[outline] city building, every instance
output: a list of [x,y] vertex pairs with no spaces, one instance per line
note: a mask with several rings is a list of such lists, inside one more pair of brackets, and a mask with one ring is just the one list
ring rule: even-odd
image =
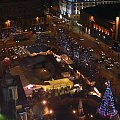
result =
[[66,19],[64,20],[68,22],[72,21],[76,21],[80,19],[80,16],[81,10],[87,7],[92,7],[97,5],[106,4],[111,4],[119,2],[120,1],[115,1],[111,0],[113,1],[108,0],[110,1],[106,1],[102,0],[104,1],[100,0],[59,0],[59,4],[61,15],[60,13],[60,18],[62,18]]
[[0,31],[2,28],[19,27],[26,29],[33,25],[41,23],[44,23],[44,1],[42,0],[38,1],[40,0],[19,0],[21,1],[14,0],[10,1],[12,0],[4,0],[0,1]]
[[27,99],[25,95],[21,81],[19,76],[12,76],[9,71],[10,70],[7,70],[3,62],[0,62],[0,69],[1,67],[0,72],[0,116],[1,114],[0,118],[0,120],[2,116],[4,119],[5,120],[5,119],[12,120],[18,120],[18,118],[20,118],[19,120],[27,120],[28,114],[27,116],[27,111],[24,109],[28,107],[27,103],[28,105]]
[[120,43],[120,5],[119,3],[117,4],[104,5],[100,5],[93,7],[86,8],[82,10],[81,9],[80,22],[82,26],[82,30],[87,33],[96,38],[97,38],[106,43],[110,43],[110,44],[114,42]]

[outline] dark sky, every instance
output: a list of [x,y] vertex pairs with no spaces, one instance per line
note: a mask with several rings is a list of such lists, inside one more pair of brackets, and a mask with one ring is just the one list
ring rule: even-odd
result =
[[[20,1],[38,1],[38,0],[0,0],[0,2],[20,2]],[[39,1],[40,1],[40,0]]]
[[119,17],[120,11],[120,3],[118,4],[110,4],[106,5],[108,4],[104,5],[100,5],[93,7],[89,7],[82,10],[93,15],[101,17],[107,19],[111,20],[115,20],[118,15]]

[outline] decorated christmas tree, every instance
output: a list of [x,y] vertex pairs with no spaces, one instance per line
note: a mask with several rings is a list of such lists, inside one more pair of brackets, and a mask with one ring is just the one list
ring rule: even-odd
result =
[[107,118],[111,119],[115,116],[116,116],[118,112],[115,108],[114,101],[112,93],[110,86],[110,81],[108,81],[107,87],[105,93],[103,97],[102,102],[100,106],[97,111],[100,115],[101,116],[104,118]]

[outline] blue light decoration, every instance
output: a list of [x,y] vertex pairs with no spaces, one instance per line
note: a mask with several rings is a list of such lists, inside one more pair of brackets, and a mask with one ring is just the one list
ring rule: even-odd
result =
[[107,87],[105,93],[103,97],[102,102],[100,106],[97,110],[97,111],[101,117],[102,116],[104,118],[112,119],[113,117],[117,115],[118,112],[115,108],[114,100],[112,92],[110,86],[110,81],[108,81]]
[[5,43],[7,40],[7,38],[8,34],[4,32],[2,33],[0,34],[2,34],[2,38],[4,41]]

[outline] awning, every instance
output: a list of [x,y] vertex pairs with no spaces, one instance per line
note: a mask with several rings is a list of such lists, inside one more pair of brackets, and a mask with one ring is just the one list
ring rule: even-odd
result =
[[68,64],[73,64],[73,60],[72,62],[71,58],[69,58],[66,54],[62,54],[61,57],[63,61],[64,61]]

